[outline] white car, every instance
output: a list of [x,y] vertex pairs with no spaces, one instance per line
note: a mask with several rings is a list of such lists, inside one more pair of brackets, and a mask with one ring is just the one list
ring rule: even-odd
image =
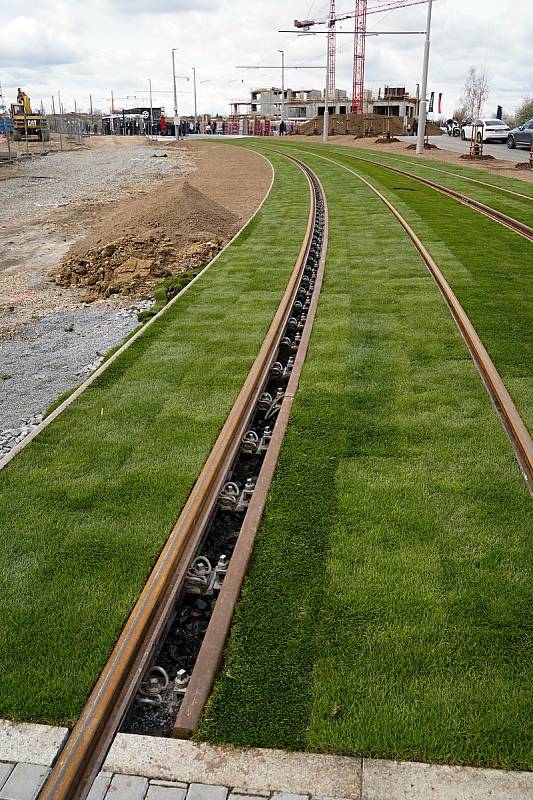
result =
[[461,139],[466,140],[470,140],[472,136],[472,129],[477,127],[476,138],[478,142],[493,140],[502,142],[506,141],[510,130],[509,126],[505,124],[502,120],[493,118],[489,119],[479,119],[474,122],[464,124],[461,129]]

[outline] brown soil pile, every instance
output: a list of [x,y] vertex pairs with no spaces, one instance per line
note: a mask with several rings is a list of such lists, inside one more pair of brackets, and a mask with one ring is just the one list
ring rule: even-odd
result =
[[377,144],[390,144],[400,142],[400,141],[397,137],[391,136],[392,137],[387,137],[379,138],[374,142]]
[[477,161],[484,161],[495,160],[494,156],[488,154],[482,155],[477,155],[463,154],[458,157],[462,160]]
[[[439,150],[440,148],[436,145],[429,143],[425,142],[427,143],[424,143],[424,149],[427,150]],[[415,144],[410,144],[405,148],[408,150],[416,150],[417,145]]]
[[146,293],[163,277],[198,268],[209,262],[239,228],[241,224],[238,217],[216,202],[210,200],[201,192],[184,182],[181,186],[162,184],[158,191],[123,201],[93,229],[89,237],[74,246],[52,277],[57,285],[65,287],[86,287],[82,300],[87,303],[113,294],[134,295]]
[[527,162],[520,162],[515,165],[515,169],[522,170],[531,170],[532,166]]

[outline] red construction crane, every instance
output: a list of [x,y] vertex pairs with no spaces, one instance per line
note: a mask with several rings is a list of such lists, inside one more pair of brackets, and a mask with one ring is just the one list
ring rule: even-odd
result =
[[367,7],[368,0],[355,0],[355,9],[353,13],[335,14],[335,0],[330,0],[330,12],[327,20],[294,20],[294,27],[301,29],[308,29],[315,25],[328,24],[328,47],[330,68],[329,72],[328,93],[330,98],[334,98],[335,82],[335,61],[336,47],[335,26],[336,22],[353,18],[355,26],[354,31],[353,86],[351,111],[357,113],[363,113],[365,60],[366,28],[367,15],[386,12],[403,7],[425,4],[428,0],[396,0]]

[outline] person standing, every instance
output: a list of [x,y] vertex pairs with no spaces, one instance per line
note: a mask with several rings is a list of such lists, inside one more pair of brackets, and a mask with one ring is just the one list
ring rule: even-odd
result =
[[286,134],[286,125],[284,120],[281,120],[280,127],[279,125],[279,130],[280,136],[282,136]]

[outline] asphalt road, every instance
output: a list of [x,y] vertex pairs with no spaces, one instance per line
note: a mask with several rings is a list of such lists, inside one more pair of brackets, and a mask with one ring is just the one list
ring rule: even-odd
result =
[[[484,143],[483,154],[488,154],[500,159],[516,162],[527,162],[529,159],[529,150],[524,147],[517,148],[513,150],[509,149],[505,143]],[[469,153],[469,142],[463,141],[458,137],[450,137],[446,134],[439,136],[435,136],[429,137],[430,143],[435,144],[440,148],[460,153]],[[414,137],[401,137],[403,140],[413,142],[415,141]]]

